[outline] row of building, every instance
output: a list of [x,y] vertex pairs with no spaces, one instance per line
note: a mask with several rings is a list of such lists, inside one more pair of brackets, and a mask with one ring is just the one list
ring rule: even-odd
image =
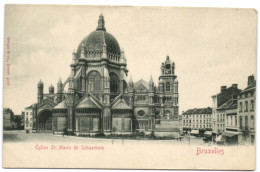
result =
[[217,94],[212,96],[212,108],[208,107],[209,108],[190,109],[184,112],[183,112],[181,120],[181,131],[185,134],[203,135],[206,133],[211,136],[213,141],[220,142],[227,144],[237,144],[241,145],[246,144],[254,144],[255,140],[255,114],[256,86],[256,80],[252,74],[248,79],[247,87],[243,90],[239,89],[237,84],[233,84],[233,85],[227,88],[226,86],[221,86],[221,91]]
[[23,129],[24,119],[24,113],[23,113],[20,115],[15,115],[13,111],[11,110],[13,109],[7,108],[3,108],[3,130],[8,130],[19,129]]

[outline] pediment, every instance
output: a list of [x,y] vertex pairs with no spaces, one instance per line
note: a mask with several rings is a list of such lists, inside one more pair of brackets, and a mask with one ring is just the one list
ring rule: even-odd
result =
[[131,110],[131,107],[127,104],[123,98],[121,98],[118,100],[117,101],[113,106],[112,109],[120,109],[127,110]]
[[141,84],[136,91],[139,92],[147,92],[147,90],[143,84]]
[[37,104],[38,109],[52,109],[56,104],[52,99],[48,98],[43,100]]

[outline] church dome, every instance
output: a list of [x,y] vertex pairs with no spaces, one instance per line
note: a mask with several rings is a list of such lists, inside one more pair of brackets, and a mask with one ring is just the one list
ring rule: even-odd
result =
[[49,86],[49,90],[54,90],[54,86],[52,84]]
[[78,47],[77,52],[78,57],[80,57],[80,54],[83,46],[85,49],[85,53],[99,52],[103,52],[104,43],[106,45],[106,49],[108,56],[111,55],[113,55],[120,56],[121,52],[120,51],[120,47],[117,41],[114,36],[106,32],[105,23],[103,15],[101,14],[99,17],[97,30],[91,33],[81,41]]
[[38,83],[38,87],[43,87],[44,85],[42,81],[40,80]]

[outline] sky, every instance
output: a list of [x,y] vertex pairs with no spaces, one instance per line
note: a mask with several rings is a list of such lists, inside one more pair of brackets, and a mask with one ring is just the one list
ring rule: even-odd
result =
[[48,94],[48,87],[53,83],[56,93],[59,76],[64,82],[71,72],[69,66],[72,60],[72,52],[76,50],[81,40],[96,29],[99,16],[102,10],[105,20],[106,30],[115,37],[119,43],[121,49],[124,49],[129,73],[135,82],[142,78],[148,81],[151,75],[157,85],[161,63],[165,61],[167,54],[175,64],[175,73],[179,82],[179,102],[180,114],[190,108],[211,107],[211,96],[220,92],[220,88],[223,84],[228,87],[235,83],[241,90],[247,86],[247,76],[256,74],[256,29],[257,16],[255,10],[245,9],[195,8],[143,7],[70,6],[30,5],[7,5],[5,11],[5,46],[9,37],[10,57],[10,75],[10,85],[6,85],[7,69],[6,59],[7,45],[4,50],[4,107],[9,107],[17,114],[21,114],[24,108],[37,101],[37,84],[40,79],[44,82],[44,92]]

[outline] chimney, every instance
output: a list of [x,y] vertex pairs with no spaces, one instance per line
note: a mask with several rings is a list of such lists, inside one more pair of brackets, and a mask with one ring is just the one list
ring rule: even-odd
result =
[[221,86],[221,93],[226,90],[227,87],[225,86]]
[[238,88],[238,84],[232,84],[232,88],[238,89],[236,88]]
[[248,86],[251,85],[254,81],[254,75],[250,75],[252,76],[248,76]]

